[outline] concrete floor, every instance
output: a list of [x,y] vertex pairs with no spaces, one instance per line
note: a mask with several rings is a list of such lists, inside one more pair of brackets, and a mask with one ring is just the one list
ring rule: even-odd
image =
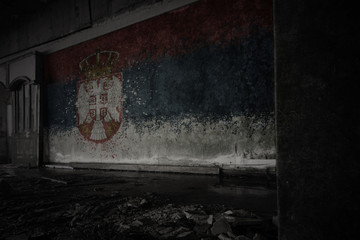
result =
[[[248,178],[239,176],[235,177],[225,177],[201,175],[154,173],[144,172],[105,171],[91,170],[47,169],[43,168],[39,169],[33,169],[17,168],[11,165],[0,165],[0,179],[9,183],[12,189],[12,194],[8,193],[4,189],[0,194],[5,200],[13,198],[16,200],[22,199],[21,204],[26,204],[26,199],[36,199],[36,201],[43,201],[47,200],[61,204],[64,202],[74,202],[85,201],[81,196],[108,196],[115,193],[124,196],[142,196],[145,194],[155,194],[168,203],[183,205],[199,204],[204,205],[222,205],[226,208],[231,209],[244,209],[252,212],[265,219],[270,219],[277,214],[276,184],[259,178]],[[4,202],[3,209],[7,209],[7,215],[10,220],[11,217],[11,206],[7,207]],[[17,234],[19,233],[12,229]]]

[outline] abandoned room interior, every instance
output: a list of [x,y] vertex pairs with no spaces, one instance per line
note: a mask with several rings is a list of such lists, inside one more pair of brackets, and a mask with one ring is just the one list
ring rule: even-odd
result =
[[359,79],[360,58],[355,50],[360,38],[354,33],[359,31],[354,8],[338,1],[219,0],[1,0],[0,8],[0,239],[200,239],[243,240],[358,239],[359,193],[357,183],[359,179],[360,120]]

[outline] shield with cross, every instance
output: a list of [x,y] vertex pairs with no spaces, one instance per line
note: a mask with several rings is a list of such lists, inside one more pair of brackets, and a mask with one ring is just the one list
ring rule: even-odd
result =
[[77,100],[76,104],[77,108],[77,126],[80,132],[87,140],[99,143],[109,140],[118,130],[121,124],[122,118],[122,73],[112,73],[113,65],[120,55],[116,52],[110,51],[97,51],[97,52],[80,61],[79,67],[84,74],[84,79],[78,82]]

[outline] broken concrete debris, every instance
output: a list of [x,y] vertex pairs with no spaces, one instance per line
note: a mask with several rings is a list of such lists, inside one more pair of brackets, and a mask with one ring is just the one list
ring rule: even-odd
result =
[[48,178],[30,180],[23,184],[1,180],[1,193],[15,190],[16,194],[7,199],[4,194],[0,194],[0,239],[139,239],[200,239],[209,240],[213,239],[228,240],[274,240],[278,237],[276,228],[272,223],[272,219],[265,220],[252,212],[242,209],[233,209],[219,204],[213,205],[207,204],[173,204],[165,196],[153,193],[130,196],[123,196],[120,191],[108,192],[104,186],[95,187],[91,184],[86,191],[76,192],[72,182],[60,178],[53,181]]
[[232,232],[231,226],[230,225],[227,221],[226,219],[220,219],[216,221],[215,222],[211,229],[211,233],[214,235],[218,235],[223,233]]
[[221,240],[230,240],[234,239],[230,237],[222,233],[223,234],[221,234],[217,237]]
[[[146,195],[147,199],[140,197],[120,197],[112,198],[96,197],[87,199],[83,196],[78,198],[79,202],[69,205],[66,210],[62,210],[58,209],[59,213],[42,211],[48,216],[50,221],[52,215],[57,217],[52,220],[58,223],[55,226],[50,228],[45,226],[40,230],[31,233],[31,225],[32,217],[31,210],[26,210],[26,207],[34,206],[33,213],[40,207],[44,208],[45,202],[35,203],[28,203],[24,208],[19,207],[19,212],[29,212],[26,216],[23,215],[15,219],[15,215],[7,215],[8,222],[16,223],[16,228],[3,222],[1,228],[3,236],[10,237],[10,233],[15,233],[21,227],[29,230],[31,239],[36,239],[43,236],[54,236],[49,239],[70,239],[77,238],[83,239],[92,236],[102,236],[102,239],[107,239],[106,235],[109,234],[113,237],[126,236],[130,239],[141,239],[145,236],[148,237],[144,239],[214,239],[229,240],[229,239],[248,240],[254,238],[253,240],[264,239],[267,238],[259,238],[260,234],[251,235],[247,229],[237,229],[235,224],[242,221],[236,215],[232,215],[237,221],[228,222],[225,217],[214,220],[213,214],[222,216],[229,215],[229,211],[225,212],[209,212],[213,209],[209,206],[205,207],[200,205],[179,206],[171,204],[162,204],[163,200],[155,195]],[[254,221],[256,228],[259,228],[260,221]],[[138,234],[141,233],[141,238],[133,236],[134,232]],[[46,225],[44,222],[35,222],[33,224]],[[249,218],[245,218],[247,223]]]
[[67,184],[67,182],[65,181],[60,180],[46,177],[41,177],[41,179],[47,180],[53,182],[63,184]]

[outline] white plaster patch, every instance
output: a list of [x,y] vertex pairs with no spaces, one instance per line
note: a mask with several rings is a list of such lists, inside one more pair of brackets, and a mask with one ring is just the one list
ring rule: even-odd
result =
[[211,166],[215,165],[228,168],[235,168],[239,166],[253,166],[262,167],[275,165],[275,153],[274,124],[273,120],[264,120],[260,117],[252,117],[238,116],[228,120],[221,120],[214,122],[207,120],[199,120],[193,116],[185,116],[171,121],[159,120],[144,121],[137,125],[126,120],[121,128],[110,140],[103,143],[96,143],[85,140],[77,128],[67,131],[60,132],[50,131],[49,137],[50,155],[50,162],[62,163],[77,162],[144,164],[199,166]]

